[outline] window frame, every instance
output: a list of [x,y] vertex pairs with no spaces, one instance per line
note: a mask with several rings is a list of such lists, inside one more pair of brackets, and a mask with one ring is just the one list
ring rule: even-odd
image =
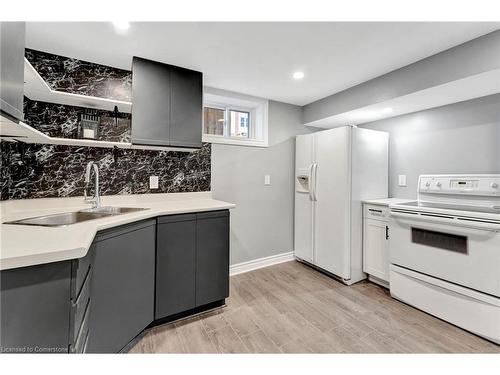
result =
[[[243,139],[254,139],[255,137],[255,127],[253,123],[252,123],[254,116],[254,115],[251,110],[252,109],[245,110],[241,109],[237,109],[232,106],[231,107],[227,107],[227,112],[229,120],[227,125],[228,133],[228,137],[232,138]],[[245,113],[248,114],[248,118],[249,120],[247,125],[248,129],[246,137],[240,136],[234,136],[230,134],[231,130],[231,112],[241,113]],[[236,126],[240,127],[242,125],[240,124]]]
[[[205,123],[202,124],[202,138],[203,142],[246,146],[261,147],[268,147],[268,126],[267,122],[268,110],[268,101],[264,99],[249,96],[224,90],[209,88],[204,88],[203,112],[206,107],[223,110],[225,111],[225,116],[224,135],[208,134],[205,133]],[[249,113],[248,132],[248,137],[230,136],[230,110],[240,112]],[[203,115],[203,123],[205,117]]]
[[[207,135],[215,137],[225,137],[227,133],[227,109],[222,106],[218,105],[209,105],[204,103],[203,108],[203,120],[202,133],[203,135]],[[205,112],[205,108],[207,108],[224,111],[224,120],[223,135],[205,133],[205,122],[204,124],[205,115],[204,110]]]

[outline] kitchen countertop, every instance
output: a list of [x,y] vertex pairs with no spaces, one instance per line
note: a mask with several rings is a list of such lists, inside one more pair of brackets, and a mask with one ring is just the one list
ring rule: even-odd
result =
[[380,198],[382,199],[377,199],[363,200],[363,203],[371,204],[388,206],[392,204],[399,204],[414,201],[417,199],[413,199],[393,198]]
[[[85,257],[97,231],[141,220],[165,215],[174,214],[229,209],[234,208],[234,204],[213,199],[210,192],[193,193],[148,194],[136,195],[106,196],[101,197],[101,206],[140,207],[149,209],[140,211],[87,221],[62,227],[50,227],[0,224],[0,270],[9,269],[66,260]],[[1,222],[16,220],[31,217],[76,211],[91,207],[83,202],[83,196],[72,198],[48,198],[4,201],[0,203],[0,214]]]

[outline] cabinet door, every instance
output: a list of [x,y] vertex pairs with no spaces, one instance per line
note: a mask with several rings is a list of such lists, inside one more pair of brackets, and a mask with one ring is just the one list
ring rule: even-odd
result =
[[229,211],[213,211],[215,212],[199,213],[198,215],[196,237],[197,246],[196,261],[196,306],[201,306],[213,302],[222,300],[229,296]]
[[364,219],[363,249],[364,253],[363,260],[363,271],[378,278],[388,282],[389,280],[389,256],[388,251],[387,226],[387,222],[383,221],[368,219]]
[[171,72],[171,93],[170,146],[193,147],[201,147],[202,129],[202,74],[199,72],[176,67],[172,67]]
[[165,64],[137,57],[133,57],[132,74],[132,93],[133,97],[131,134],[132,138],[132,143],[136,144],[149,145],[168,146],[170,137],[170,112],[171,108],[170,104],[171,100],[170,95],[171,91],[170,66]]
[[70,321],[70,299],[71,265],[70,261],[66,261],[1,271],[0,276],[0,349],[4,352],[19,352],[26,353],[49,352],[57,353],[68,352]]
[[117,353],[153,321],[154,315],[155,251],[155,221],[149,220],[145,222],[133,224],[103,232],[98,234],[95,245],[95,256],[91,290],[91,307],[89,321],[89,334],[87,352],[94,353]]
[[155,320],[175,314],[189,310],[195,307],[195,277],[196,255],[196,214],[188,214],[184,215],[175,215],[158,218],[157,235],[156,274],[156,297]]
[[0,67],[0,80],[1,84],[0,97],[0,110],[19,120],[23,120],[23,103],[24,81],[24,61],[25,39],[25,22],[1,22],[0,25]]

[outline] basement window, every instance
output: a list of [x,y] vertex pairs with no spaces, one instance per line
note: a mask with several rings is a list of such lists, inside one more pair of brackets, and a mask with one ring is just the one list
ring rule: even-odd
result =
[[204,88],[204,95],[203,136],[203,142],[248,146],[263,147],[268,147],[267,115],[268,105],[268,101],[263,99],[217,89]]

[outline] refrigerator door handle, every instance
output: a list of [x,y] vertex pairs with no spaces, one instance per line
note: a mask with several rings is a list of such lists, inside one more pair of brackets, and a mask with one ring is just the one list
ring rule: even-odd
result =
[[308,181],[309,185],[308,187],[310,200],[313,201],[314,201],[313,189],[312,185],[313,181],[313,173],[314,163],[311,163],[309,167],[309,174]]
[[[313,195],[312,199],[313,201],[317,201],[317,171],[318,163],[313,163],[312,172],[312,187]],[[311,188],[310,189],[311,191]]]

